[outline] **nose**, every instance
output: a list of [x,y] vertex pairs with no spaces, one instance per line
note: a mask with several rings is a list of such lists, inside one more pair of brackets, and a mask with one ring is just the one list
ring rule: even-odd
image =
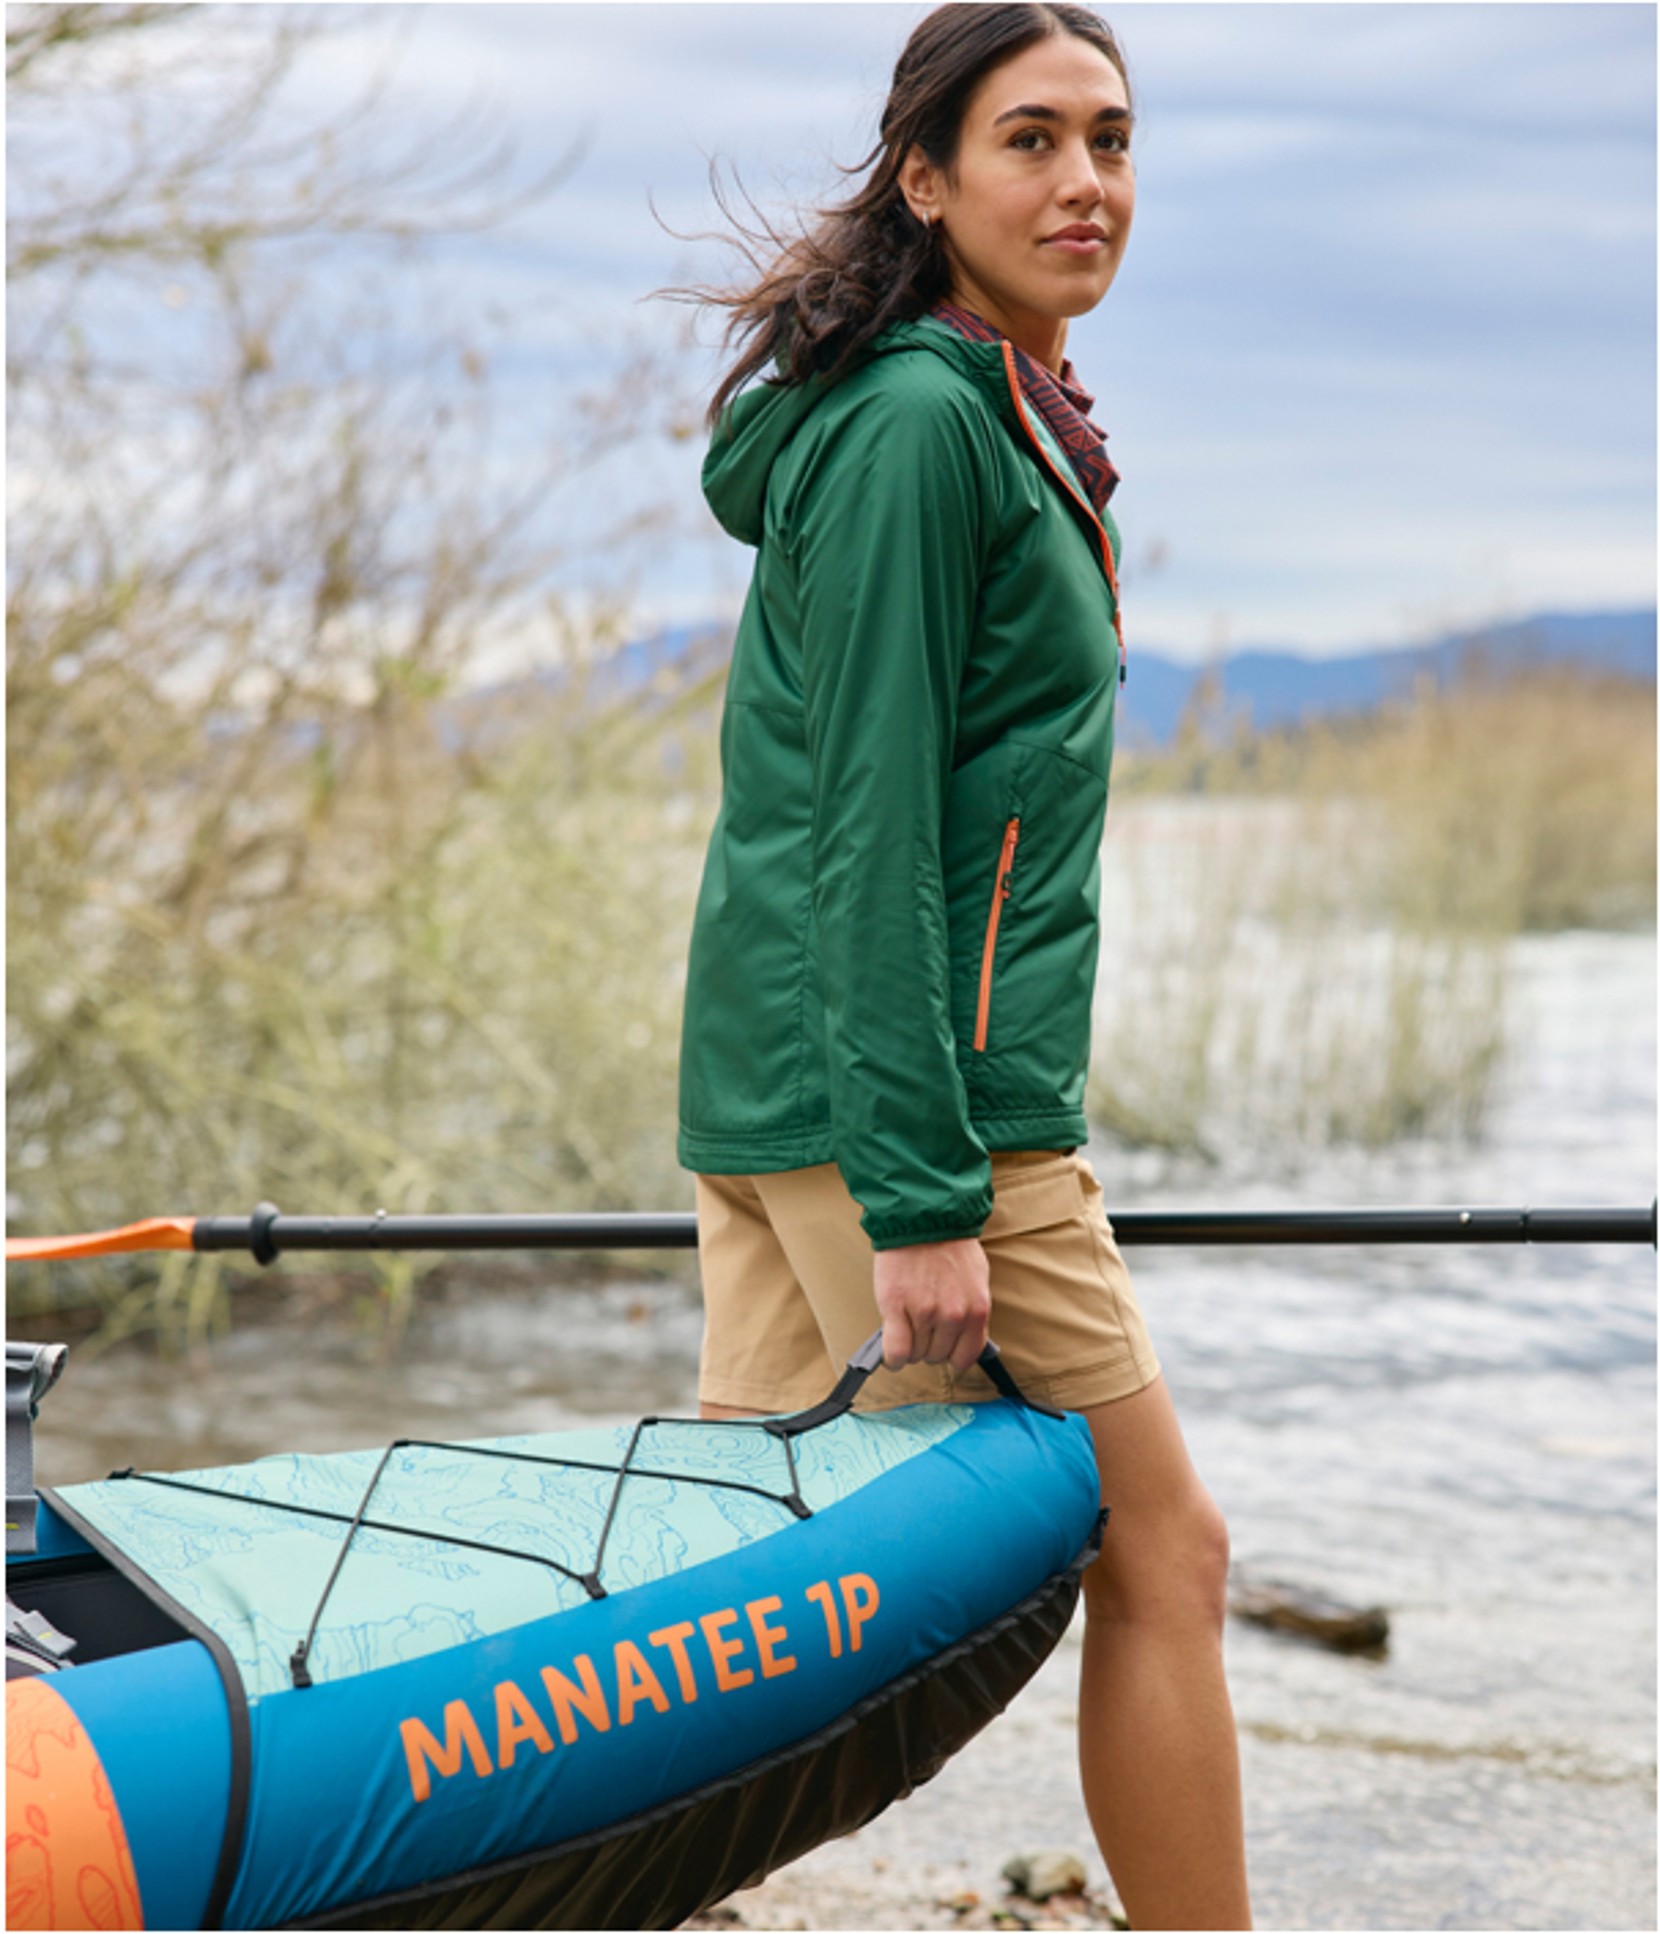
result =
[[1060,200],[1070,209],[1089,209],[1101,200],[1103,192],[1093,153],[1087,141],[1081,139],[1067,144],[1063,150],[1059,189]]

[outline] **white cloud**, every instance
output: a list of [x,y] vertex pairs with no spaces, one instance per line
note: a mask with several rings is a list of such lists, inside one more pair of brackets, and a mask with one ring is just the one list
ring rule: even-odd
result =
[[[1196,5],[1132,3],[1103,9],[1125,36],[1143,117],[1140,214],[1125,272],[1106,305],[1074,328],[1071,347],[1126,478],[1116,509],[1134,547],[1156,534],[1171,545],[1171,570],[1137,590],[1129,624],[1199,649],[1219,611],[1241,638],[1318,645],[1381,641],[1411,613],[1445,607],[1465,623],[1520,602],[1619,606],[1653,599],[1655,13],[1634,5]],[[474,98],[533,173],[585,136],[582,163],[558,194],[505,235],[456,246],[436,279],[449,302],[516,318],[504,417],[526,436],[553,392],[598,371],[621,339],[674,344],[686,315],[643,299],[659,283],[727,274],[721,251],[664,234],[647,202],[682,231],[717,227],[705,157],[726,156],[766,206],[836,190],[833,162],[862,154],[897,50],[922,5],[429,5],[409,11],[386,110],[390,133],[431,127]],[[639,587],[650,609],[685,613],[700,596],[728,599],[748,560],[733,547],[684,540]],[[313,108],[348,101],[379,61],[383,27],[372,15],[304,69]],[[696,520],[694,451],[671,473]]]

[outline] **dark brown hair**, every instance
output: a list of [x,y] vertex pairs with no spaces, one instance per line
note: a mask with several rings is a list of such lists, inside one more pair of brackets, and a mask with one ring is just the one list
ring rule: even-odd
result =
[[967,105],[984,77],[1015,54],[1055,33],[1066,32],[1100,49],[1130,86],[1122,53],[1109,25],[1087,7],[1063,4],[945,4],[928,14],[912,32],[896,64],[876,147],[846,174],[871,173],[848,199],[821,209],[794,239],[783,236],[762,216],[753,227],[736,217],[716,186],[717,198],[757,279],[738,287],[676,291],[729,312],[724,341],[740,350],[715,392],[707,413],[710,426],[747,382],[776,365],[778,382],[801,382],[817,372],[838,378],[884,327],[925,313],[950,290],[942,233],[914,217],[899,187],[899,169],[914,145],[951,181]]

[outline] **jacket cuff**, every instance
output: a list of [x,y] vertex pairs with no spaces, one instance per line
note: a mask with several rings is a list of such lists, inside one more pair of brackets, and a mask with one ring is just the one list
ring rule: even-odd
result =
[[984,1210],[969,1217],[962,1214],[929,1218],[860,1218],[874,1250],[879,1251],[927,1243],[966,1239],[978,1237],[992,1209],[989,1198]]

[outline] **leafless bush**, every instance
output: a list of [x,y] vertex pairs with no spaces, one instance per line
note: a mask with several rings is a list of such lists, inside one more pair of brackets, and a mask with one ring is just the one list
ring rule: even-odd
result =
[[[504,420],[492,363],[513,319],[474,316],[424,252],[435,239],[502,225],[558,188],[557,175],[528,178],[478,114],[437,129],[407,125],[389,65],[344,109],[308,112],[295,75],[329,35],[400,33],[406,18],[372,9],[62,6],[9,10],[10,422],[7,765],[11,1211],[18,1226],[67,1229],[274,1197],[311,1209],[659,1204],[673,1190],[670,1015],[708,789],[707,731],[680,736],[675,706],[701,708],[709,670],[666,665],[667,697],[594,693],[581,663],[625,628],[612,571],[610,623],[576,620],[549,587],[572,580],[560,509],[595,462],[685,416],[672,372],[632,365],[533,432]],[[57,1286],[143,1311],[189,1305],[197,1333],[223,1313],[217,1294],[105,1271]],[[471,695],[482,662],[504,644],[554,675],[515,694],[508,730]],[[411,1271],[385,1265],[388,1301],[406,1307]]]

